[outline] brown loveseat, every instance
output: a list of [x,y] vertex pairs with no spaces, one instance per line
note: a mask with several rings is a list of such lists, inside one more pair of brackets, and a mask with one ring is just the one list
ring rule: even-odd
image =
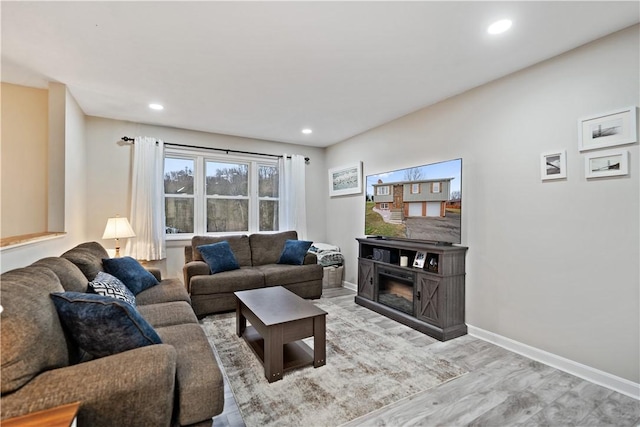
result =
[[[224,395],[222,375],[208,341],[190,306],[190,298],[179,279],[168,279],[136,295],[137,311],[155,329],[163,344],[150,345],[99,358],[84,357],[69,333],[62,325],[49,293],[64,292],[87,292],[88,284],[102,268],[102,259],[109,256],[100,244],[93,242],[80,245],[57,257],[44,258],[27,267],[6,272],[0,276],[0,296],[3,309],[1,316],[1,419],[12,417],[69,403],[79,401],[78,426],[140,426],[211,425],[211,418],[223,410]],[[159,279],[159,271],[149,270]]]
[[[277,263],[284,248],[286,240],[297,240],[297,231],[288,231],[272,234],[260,233],[249,235],[236,235],[219,237],[207,236],[196,236],[192,238],[192,245],[185,247],[184,281],[191,295],[192,306],[197,317],[201,318],[212,313],[235,310],[236,304],[233,292],[272,286],[282,286],[304,298],[321,298],[322,291],[323,267],[319,265],[315,254],[309,252],[305,255],[303,265],[289,265]],[[211,274],[209,267],[196,247],[227,240],[240,267],[239,269]]]

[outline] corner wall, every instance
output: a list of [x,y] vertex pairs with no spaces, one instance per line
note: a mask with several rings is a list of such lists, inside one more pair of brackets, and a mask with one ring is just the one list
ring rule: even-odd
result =
[[[466,272],[466,321],[470,325],[636,383],[640,382],[640,303],[639,154],[638,143],[621,147],[629,152],[629,176],[586,181],[584,169],[584,154],[577,149],[577,119],[639,103],[639,26],[635,26],[439,103],[328,148],[327,168],[362,160],[365,175],[454,158],[463,157],[463,180],[462,244],[469,246]],[[346,282],[357,283],[357,238],[364,234],[364,195],[329,199],[327,207],[327,242],[341,246],[346,257]],[[540,156],[543,152],[567,149],[567,180],[540,181]],[[335,223],[329,212],[340,217]]]
[[75,245],[86,240],[86,220],[87,216],[86,201],[87,189],[86,182],[85,116],[75,100],[63,84],[51,83],[49,93],[49,116],[57,118],[55,123],[49,123],[49,129],[58,129],[57,134],[64,136],[62,140],[57,139],[54,145],[59,152],[54,163],[49,163],[51,169],[52,164],[56,165],[51,173],[59,176],[55,185],[49,187],[49,210],[53,206],[57,206],[59,210],[56,214],[55,224],[59,224],[63,221],[65,234],[56,238],[36,241],[26,244],[0,249],[0,273],[16,268],[23,267],[43,257],[58,256]]
[[48,90],[33,88],[6,83],[2,83],[1,108],[2,129],[1,200],[1,228],[0,237],[8,237],[48,231],[47,224],[47,169],[48,119]]

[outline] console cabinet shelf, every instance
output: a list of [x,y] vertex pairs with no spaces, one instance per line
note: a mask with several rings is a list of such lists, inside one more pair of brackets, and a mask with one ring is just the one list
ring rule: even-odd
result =
[[[402,323],[437,339],[443,341],[458,337],[467,333],[464,314],[465,310],[465,257],[468,247],[458,246],[442,246],[412,241],[370,238],[359,238],[358,279],[358,292],[355,298],[356,303]],[[417,254],[421,254],[423,265],[414,267],[414,261]],[[404,257],[408,265],[401,265]]]

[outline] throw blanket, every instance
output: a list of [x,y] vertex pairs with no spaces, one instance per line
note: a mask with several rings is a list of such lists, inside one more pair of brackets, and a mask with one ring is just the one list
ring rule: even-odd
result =
[[344,257],[341,253],[339,247],[327,244],[314,242],[308,251],[315,253],[318,259],[318,263],[324,267],[331,266],[338,266],[343,265],[344,261]]

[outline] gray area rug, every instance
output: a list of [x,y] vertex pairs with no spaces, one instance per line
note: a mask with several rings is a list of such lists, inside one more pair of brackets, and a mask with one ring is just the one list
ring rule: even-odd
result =
[[[327,364],[321,368],[305,367],[285,373],[282,380],[269,384],[265,378],[263,367],[246,342],[235,335],[235,313],[209,316],[201,321],[201,325],[218,353],[246,426],[337,426],[404,398],[431,388],[464,374],[465,370],[442,358],[431,355],[427,347],[434,341],[400,324],[373,321],[369,310],[353,305],[343,307],[328,300],[319,299],[313,302],[327,313]],[[313,339],[305,339],[306,343],[312,348]]]

